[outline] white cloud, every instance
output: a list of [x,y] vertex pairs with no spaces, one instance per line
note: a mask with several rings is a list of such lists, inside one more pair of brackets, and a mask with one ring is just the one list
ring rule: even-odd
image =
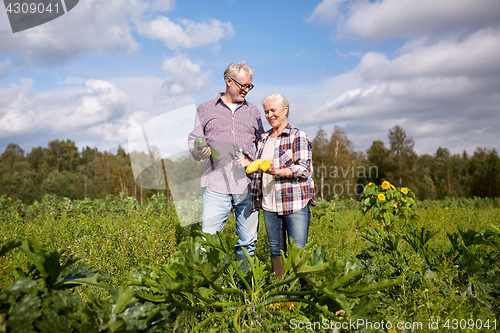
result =
[[233,37],[235,32],[230,22],[224,23],[218,20],[213,19],[209,22],[198,23],[190,20],[185,19],[179,20],[179,23],[174,23],[167,17],[160,17],[155,20],[147,22],[141,22],[137,24],[140,33],[152,39],[158,39],[163,41],[170,49],[187,48],[193,48],[217,43],[224,39],[229,39]]
[[336,47],[335,51],[337,55],[345,59],[346,59],[352,56],[355,57],[359,57],[363,55],[363,53],[359,51],[350,50],[348,53],[341,53]]
[[109,82],[101,80],[88,80],[86,83],[86,91],[80,96],[76,97],[77,105],[74,110],[67,113],[63,119],[54,130],[65,130],[67,127],[74,128],[89,126],[110,120],[114,117],[125,114],[131,103],[130,98],[113,84]]
[[127,94],[132,100],[132,110],[148,110],[154,106],[153,92],[159,89],[164,82],[164,79],[156,76],[134,76],[132,77],[120,77],[107,79],[107,81],[114,83],[119,89]]
[[148,3],[148,11],[151,13],[156,13],[154,14],[161,13],[166,13],[174,9],[175,5],[175,1],[173,0],[153,0]]
[[[40,26],[14,34],[3,34],[0,46],[0,51],[15,52],[20,52],[22,56],[22,61],[30,64],[41,65],[50,65],[54,66],[63,64],[69,60],[82,54],[93,53],[98,51],[111,52],[129,52],[137,49],[138,45],[131,33],[131,21],[136,20],[147,9],[147,3],[143,0],[111,0],[107,1],[88,0],[80,1],[76,7],[66,14],[54,20]],[[10,28],[6,14],[4,19],[0,17],[0,30],[9,32]]]
[[0,62],[0,78],[5,75],[6,71],[7,73],[7,68],[9,67],[10,63],[11,63],[9,58],[7,58],[4,62]]
[[500,29],[487,28],[476,32],[457,42],[445,40],[441,41],[429,46],[418,46],[389,63],[387,60],[383,60],[371,69],[365,71],[364,75],[369,78],[391,78],[414,77],[426,75],[439,76],[446,75],[496,75],[500,74],[500,33]]
[[[68,97],[64,96],[41,94],[32,91],[33,79],[23,79],[20,85],[13,84],[8,88],[0,90],[0,138],[4,138],[16,135],[32,135],[36,133],[44,134],[51,133],[76,133],[91,130],[95,127],[100,127],[104,123],[127,118],[131,101],[129,97],[110,82],[99,80],[87,80],[86,89],[77,94]],[[94,137],[97,140],[105,138]]]
[[407,45],[404,53],[391,60],[381,53],[369,52],[363,56],[358,66],[350,73],[330,80],[340,82],[349,74],[351,83],[350,87],[334,90],[336,97],[332,98],[332,88],[326,86],[310,100],[322,100],[323,104],[300,119],[300,123],[307,127],[322,126],[329,123],[344,123],[352,139],[364,149],[368,148],[373,140],[386,138],[388,130],[396,124],[401,125],[416,141],[416,150],[431,147],[446,147],[456,154],[465,148],[470,152],[483,142],[498,143],[497,127],[500,122],[500,74],[500,29],[487,28],[471,34],[457,42],[444,40],[430,45],[415,42],[412,48]]
[[[388,129],[399,123],[415,139],[417,151],[431,153],[439,146],[448,148],[455,153],[460,153],[464,148],[470,152],[487,142],[491,148],[498,144],[498,125],[500,121],[500,61],[500,1],[494,0],[420,0],[382,0],[378,1],[356,0],[348,2],[325,0],[318,5],[309,19],[310,23],[322,20],[336,25],[336,38],[345,39],[353,38],[368,42],[376,42],[396,38],[407,39],[402,47],[392,54],[369,52],[363,55],[357,67],[342,77],[349,76],[351,85],[333,91],[326,85],[311,99],[312,103],[324,102],[300,120],[303,126],[311,127],[334,123],[344,125],[352,140],[358,144],[357,149],[367,149],[374,140],[387,138]],[[342,81],[341,76],[336,76],[329,81]],[[348,56],[337,52],[339,56]]]
[[200,90],[207,84],[208,72],[204,73],[202,72],[199,64],[193,64],[189,58],[185,55],[180,54],[172,58],[165,59],[162,65],[162,69],[168,73],[172,74],[173,78],[170,82],[170,93],[175,94],[183,94]]
[[178,54],[177,56],[165,59],[162,65],[162,69],[170,75],[170,78],[165,81],[161,87],[154,93],[155,104],[166,106],[170,109],[176,109],[196,102],[191,95],[200,92],[208,89],[208,79],[211,72],[202,72],[201,68],[199,64],[195,64],[184,54]]
[[19,84],[13,84],[4,88],[0,87],[0,143],[4,145],[9,140],[25,143],[29,141],[28,137],[33,138],[32,147],[54,139],[71,138],[80,146],[88,144],[101,150],[116,149],[119,143],[126,148],[127,138],[131,131],[142,123],[167,112],[196,102],[194,98],[205,98],[207,93],[214,93],[208,87],[208,78],[211,71],[202,71],[201,65],[190,60],[187,55],[180,54],[165,59],[161,66],[168,79],[153,76],[135,77],[121,77],[105,80],[83,80],[79,77],[71,76],[60,80],[58,89],[40,92],[33,89],[34,79],[22,79]]
[[[224,23],[215,19],[205,22],[196,22],[182,18],[176,23],[172,22],[168,17],[156,15],[172,10],[174,6],[174,0],[111,0],[107,1],[88,0],[80,1],[74,9],[59,18],[37,27],[13,34],[7,33],[2,35],[2,43],[0,43],[0,52],[15,52],[21,55],[19,62],[34,65],[56,66],[63,65],[68,61],[82,55],[100,52],[116,53],[131,52],[141,47],[133,35],[134,30],[138,30],[142,35],[149,38],[161,40],[171,49],[196,47],[215,44],[224,39],[229,39],[233,37],[235,32],[230,22]],[[0,31],[11,31],[6,12],[0,10]]]
[[336,24],[338,35],[345,35],[353,34],[367,41],[379,41],[391,38],[412,38],[426,35],[439,37],[444,35],[465,33],[483,28],[494,24],[498,24],[500,19],[500,1],[494,0],[436,0],[390,0],[374,1],[358,0],[348,3],[339,11],[340,0],[323,0],[315,9],[308,21],[326,21]]
[[316,6],[313,12],[309,18],[308,17],[308,22],[314,23],[315,22],[331,22],[335,20],[339,14],[339,8],[342,3],[347,0],[324,0]]
[[149,119],[150,115],[146,112],[139,111],[141,112],[135,112],[125,117],[119,118],[112,121],[102,122],[89,127],[86,131],[88,136],[96,138],[99,138],[99,142],[108,143],[103,146],[105,147],[115,147],[120,145],[125,148],[126,146],[127,139],[131,131],[141,125],[144,119]]

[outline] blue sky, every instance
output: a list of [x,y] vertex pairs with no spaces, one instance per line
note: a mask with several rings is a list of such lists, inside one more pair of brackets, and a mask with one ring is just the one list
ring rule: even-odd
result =
[[432,154],[440,147],[447,147],[452,153],[473,152],[477,147],[498,148],[500,123],[500,1],[496,0],[367,0],[281,1],[228,1],[81,0],[74,9],[53,21],[25,31],[12,33],[4,7],[0,9],[0,153],[10,143],[17,143],[27,152],[38,146],[46,147],[51,139],[73,139],[79,147],[89,146],[114,152],[119,145],[127,148],[129,134],[138,126],[166,112],[214,98],[224,87],[222,72],[230,62],[244,60],[254,68],[254,90],[246,97],[261,109],[260,100],[271,92],[282,92],[291,102],[290,124],[305,130],[312,140],[321,125],[330,134],[335,124],[342,126],[357,150],[367,150],[374,140],[383,140],[388,147],[388,130],[398,123],[414,141],[417,154]]

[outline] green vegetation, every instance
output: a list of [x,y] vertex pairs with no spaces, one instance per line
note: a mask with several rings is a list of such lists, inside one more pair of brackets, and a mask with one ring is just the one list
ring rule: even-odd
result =
[[448,149],[439,147],[433,155],[425,154],[418,156],[414,150],[415,143],[400,126],[396,126],[389,130],[387,147],[382,140],[374,140],[370,148],[363,152],[353,150],[353,145],[346,133],[341,127],[335,126],[330,136],[325,130],[320,128],[313,140],[313,154],[314,176],[317,196],[327,200],[333,199],[336,195],[342,198],[357,198],[363,194],[363,186],[371,182],[380,184],[384,181],[388,181],[398,187],[408,187],[412,189],[419,200],[432,199],[444,199],[448,197],[487,197],[494,198],[500,196],[500,157],[495,149],[490,150],[478,147],[471,155],[464,150],[462,154],[452,155]]
[[417,218],[415,210],[416,206],[415,199],[415,194],[409,188],[397,188],[385,180],[380,187],[372,183],[368,184],[363,194],[359,199],[362,204],[362,211],[365,215],[370,210],[372,219],[387,230],[391,230],[395,227],[400,227],[405,226],[408,222]]
[[[46,194],[41,202],[29,206],[5,196],[0,196],[0,228],[2,237],[0,255],[0,332],[72,332],[130,332],[134,331],[163,332],[209,331],[213,332],[290,331],[300,322],[344,322],[360,319],[381,323],[422,322],[424,332],[429,322],[439,321],[440,329],[433,331],[445,331],[446,319],[451,332],[455,319],[464,326],[474,322],[473,332],[493,331],[494,325],[500,326],[500,259],[500,199],[454,199],[418,202],[417,209],[407,206],[419,219],[407,219],[403,209],[399,219],[390,218],[392,228],[380,228],[384,223],[373,218],[372,209],[366,207],[371,201],[339,200],[320,200],[312,210],[309,246],[300,250],[291,244],[283,282],[272,277],[265,227],[261,225],[256,255],[246,276],[235,269],[233,246],[234,221],[231,217],[225,233],[201,238],[198,225],[180,228],[173,205],[162,195],[153,195],[145,206],[126,196],[108,196],[104,199],[73,201]],[[390,202],[388,191],[393,191],[393,201],[406,194],[397,189],[375,186],[373,195],[384,194]],[[307,291],[300,288],[299,278],[307,281]],[[199,251],[202,243],[207,252]],[[197,288],[205,283],[208,288]],[[487,322],[491,329],[483,328]]]
[[[196,162],[189,156],[184,156],[178,160],[162,159],[157,148],[152,146],[150,155],[139,152],[127,152],[120,146],[115,154],[89,147],[80,150],[72,140],[51,140],[46,147],[32,148],[31,152],[26,152],[14,143],[9,144],[0,157],[0,195],[4,194],[15,200],[21,200],[27,205],[41,200],[45,194],[55,195],[61,198],[66,197],[72,200],[95,199],[104,199],[110,194],[117,196],[121,193],[134,198],[143,205],[154,195],[164,194],[169,202],[177,190],[180,197],[186,198],[200,191],[199,181],[205,166],[204,161]],[[388,132],[388,147],[380,140],[374,140],[370,148],[365,151],[354,151],[352,143],[341,127],[335,127],[330,135],[321,127],[313,139],[313,155],[314,177],[317,197],[330,201],[337,196],[343,199],[353,198],[358,199],[369,182],[380,184],[385,180],[399,187],[410,187],[418,200],[431,199],[487,197],[491,198],[500,197],[500,157],[495,149],[478,148],[473,152],[452,155],[448,149],[439,147],[433,155],[425,154],[418,156],[413,149],[415,143],[400,126],[396,126]],[[139,175],[133,173],[130,157],[145,168]],[[152,160],[156,161],[147,169]],[[164,179],[168,185],[165,190]]]

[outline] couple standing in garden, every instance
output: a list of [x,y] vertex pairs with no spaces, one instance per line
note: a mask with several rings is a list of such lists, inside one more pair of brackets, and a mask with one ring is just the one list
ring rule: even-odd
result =
[[[312,167],[312,144],[304,132],[288,124],[289,102],[282,94],[274,93],[264,98],[262,104],[266,119],[272,128],[265,133],[258,108],[245,99],[252,87],[253,69],[244,62],[230,63],[224,72],[225,92],[219,93],[217,97],[200,105],[197,110],[194,127],[188,139],[189,149],[194,159],[207,161],[200,186],[204,189],[203,200],[202,232],[213,234],[223,230],[230,211],[234,210],[236,222],[236,235],[241,237],[236,245],[236,261],[243,261],[239,269],[248,269],[248,262],[243,247],[250,256],[254,255],[258,231],[259,209],[263,210],[266,231],[270,245],[272,268],[278,278],[285,272],[280,250],[286,251],[287,234],[300,247],[304,247],[307,241],[310,218],[309,204],[315,204],[315,197]],[[246,173],[245,169],[253,159],[269,160],[272,166],[265,172]],[[201,148],[194,147],[194,139],[201,136],[208,144]],[[219,158],[215,159],[210,155],[217,150]]]

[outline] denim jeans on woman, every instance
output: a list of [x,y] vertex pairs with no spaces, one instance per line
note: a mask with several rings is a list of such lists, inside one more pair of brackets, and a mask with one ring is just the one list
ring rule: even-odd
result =
[[293,239],[295,243],[299,248],[303,248],[307,244],[308,231],[310,223],[310,214],[309,203],[301,210],[294,213],[283,215],[279,215],[275,212],[271,212],[263,210],[264,219],[266,231],[270,245],[271,253],[272,257],[282,256],[280,250],[286,251],[286,234]]

